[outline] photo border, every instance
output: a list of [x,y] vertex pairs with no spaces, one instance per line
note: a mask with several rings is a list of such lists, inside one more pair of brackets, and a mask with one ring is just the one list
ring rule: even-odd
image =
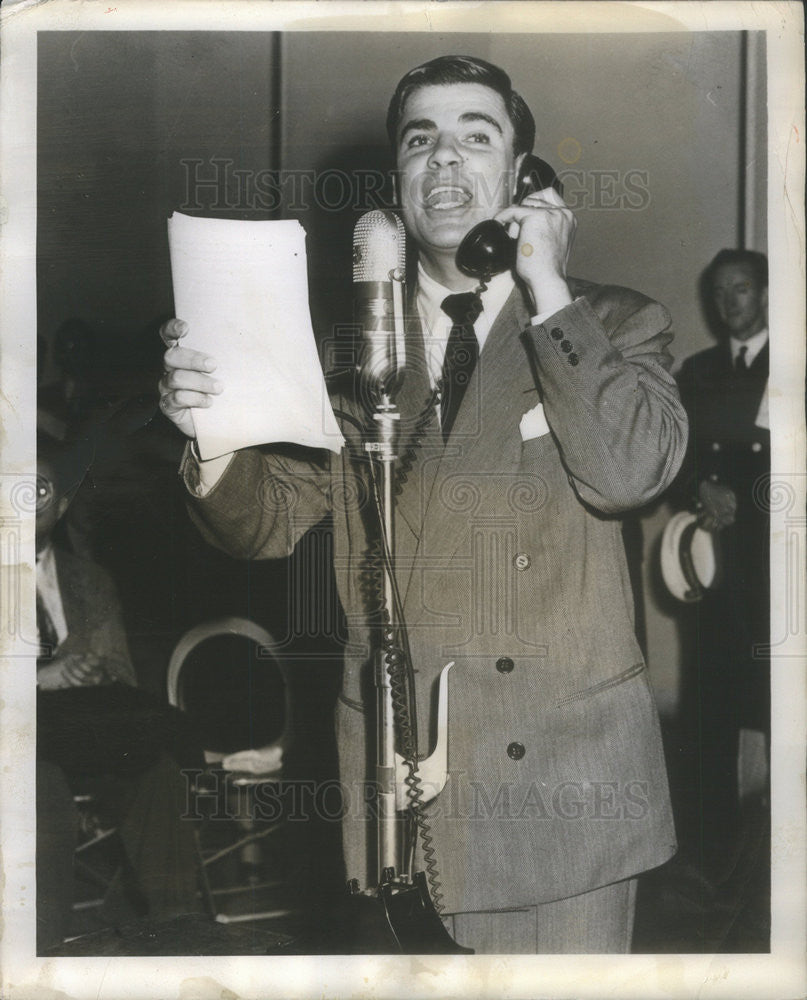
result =
[[[804,64],[802,8],[796,3],[691,2],[641,3],[544,2],[422,3],[260,2],[177,0],[163,8],[145,0],[51,1],[6,3],[0,11],[0,174],[2,178],[0,286],[2,465],[0,472],[1,592],[0,668],[4,685],[0,707],[0,820],[3,866],[2,996],[10,1000],[64,996],[139,1000],[146,997],[351,997],[561,997],[785,997],[803,995],[805,987],[805,803],[804,798],[805,694],[804,554],[806,550],[804,396]],[[767,955],[490,956],[393,956],[309,957],[36,958],[34,951],[34,740],[35,698],[28,628],[34,619],[34,542],[30,475],[35,450],[36,238],[36,33],[41,30],[145,30],[170,30],[640,32],[742,30],[766,31],[769,117],[768,193],[771,329],[791,331],[790,339],[771,341],[771,376],[783,391],[771,395],[772,460],[773,580],[787,580],[791,599],[772,602],[771,635],[784,637],[773,655],[772,815],[773,837],[771,953]]]

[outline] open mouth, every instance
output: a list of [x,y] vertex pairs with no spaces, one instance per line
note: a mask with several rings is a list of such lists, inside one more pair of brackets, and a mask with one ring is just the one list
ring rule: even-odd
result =
[[437,210],[449,210],[465,206],[471,199],[471,194],[459,186],[451,185],[441,185],[433,188],[424,199],[426,207]]

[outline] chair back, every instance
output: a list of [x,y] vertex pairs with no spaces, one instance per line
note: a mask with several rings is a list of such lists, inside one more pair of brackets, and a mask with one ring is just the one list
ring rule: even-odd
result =
[[194,626],[179,639],[170,658],[167,674],[167,694],[169,702],[193,716],[202,730],[202,740],[205,750],[226,754],[254,747],[285,747],[290,733],[292,706],[286,666],[277,653],[277,643],[265,628],[246,618],[229,616]]

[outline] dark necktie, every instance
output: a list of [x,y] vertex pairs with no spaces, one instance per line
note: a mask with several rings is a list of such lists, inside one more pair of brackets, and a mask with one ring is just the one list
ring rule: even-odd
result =
[[37,656],[38,660],[51,658],[58,644],[58,637],[52,617],[45,606],[38,588],[36,594],[36,605],[37,627],[39,635],[39,651]]
[[475,291],[448,295],[441,304],[442,309],[453,322],[447,343],[442,373],[441,418],[443,438],[447,440],[479,356],[479,348],[474,328],[474,324],[482,309],[481,299]]
[[735,370],[739,373],[746,373],[749,369],[746,359],[748,348],[745,344],[739,348],[739,352],[735,362]]

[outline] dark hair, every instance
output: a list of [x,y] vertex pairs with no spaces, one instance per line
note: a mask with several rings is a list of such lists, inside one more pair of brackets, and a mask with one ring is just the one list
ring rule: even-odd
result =
[[768,261],[766,256],[760,252],[743,249],[732,249],[724,248],[719,251],[704,272],[704,282],[706,289],[710,291],[716,270],[721,266],[730,265],[744,265],[750,268],[757,284],[760,289],[768,287]]
[[535,136],[535,124],[533,116],[525,101],[513,88],[508,74],[500,68],[477,57],[451,55],[438,57],[411,70],[400,80],[390,102],[387,115],[387,130],[391,144],[395,148],[398,128],[408,99],[413,92],[425,86],[461,83],[476,83],[489,87],[501,96],[514,130],[514,153],[532,152]]

